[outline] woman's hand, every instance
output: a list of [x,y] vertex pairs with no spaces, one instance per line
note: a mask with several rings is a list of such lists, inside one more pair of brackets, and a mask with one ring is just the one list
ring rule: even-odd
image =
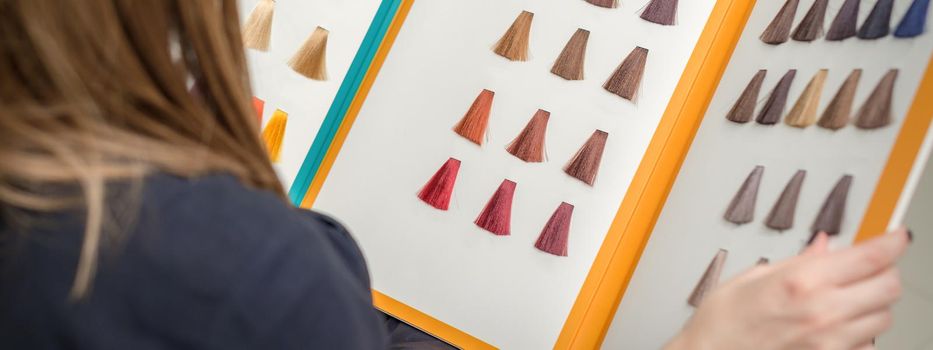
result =
[[758,266],[719,287],[707,296],[683,330],[665,349],[670,350],[702,350],[759,349],[763,350],[804,349],[872,350],[872,339],[890,327],[892,322],[891,305],[900,298],[901,284],[895,264],[906,249],[910,240],[906,230],[900,229],[875,239],[839,251],[828,252],[828,237],[821,232],[807,250],[799,256],[773,265]]

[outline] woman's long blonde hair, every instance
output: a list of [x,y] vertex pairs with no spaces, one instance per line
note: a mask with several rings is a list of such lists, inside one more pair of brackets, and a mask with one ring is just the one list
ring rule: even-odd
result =
[[[102,236],[112,234],[109,223],[107,183],[118,179],[137,183],[147,172],[160,171],[190,178],[212,172],[229,172],[249,186],[284,194],[257,135],[258,126],[250,106],[250,90],[235,0],[0,0],[0,210],[0,214],[17,211],[46,212],[79,209],[86,213],[86,227],[71,296],[79,299],[88,293],[95,272]],[[68,196],[69,191],[53,190],[71,187],[80,189],[77,195]],[[196,93],[188,92],[193,83]]]

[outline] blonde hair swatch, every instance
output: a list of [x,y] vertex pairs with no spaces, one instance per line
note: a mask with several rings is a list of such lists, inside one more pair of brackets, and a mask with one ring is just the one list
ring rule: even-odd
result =
[[797,41],[808,42],[813,41],[823,34],[823,26],[828,4],[828,0],[816,0],[794,32],[792,38]]
[[493,49],[495,53],[512,61],[526,61],[528,58],[529,36],[534,14],[527,11],[522,11],[517,17],[512,24],[495,45]]
[[822,116],[817,124],[821,127],[832,130],[837,130],[846,126],[851,118],[852,111],[852,107],[860,78],[862,73],[862,69],[854,69],[846,79],[832,100],[824,111]]
[[326,61],[326,50],[329,33],[328,30],[318,26],[292,58],[289,62],[289,66],[297,72],[311,79],[320,81],[327,80]]
[[584,62],[588,39],[590,32],[579,27],[569,40],[553,65],[551,72],[556,75],[568,80],[584,80]]
[[738,123],[747,123],[752,119],[762,86],[768,70],[761,69],[755,74],[733,106],[726,115],[727,120]]
[[276,110],[262,132],[262,138],[265,143],[270,160],[274,163],[279,161],[288,117],[288,113],[281,110]]
[[248,17],[242,31],[243,41],[244,45],[248,48],[264,51],[268,51],[271,39],[271,27],[274,14],[275,0],[260,0]]
[[603,85],[604,89],[630,101],[636,97],[642,80],[649,50],[642,47],[636,47],[623,61],[609,78]]
[[801,94],[795,105],[785,119],[785,123],[790,126],[801,128],[805,128],[814,124],[817,120],[818,109],[823,88],[829,71],[821,68],[814,76]]
[[766,27],[765,31],[761,34],[760,39],[765,43],[773,45],[782,44],[788,40],[799,3],[799,0],[787,0],[770,24]]
[[874,129],[886,126],[891,122],[893,91],[898,74],[898,69],[890,69],[883,77],[867,99],[858,111],[855,124],[857,128],[866,129]]

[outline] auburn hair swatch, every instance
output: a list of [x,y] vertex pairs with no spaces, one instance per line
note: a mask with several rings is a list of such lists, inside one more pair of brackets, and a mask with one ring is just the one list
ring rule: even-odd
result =
[[621,97],[631,101],[635,98],[638,92],[644,72],[649,50],[642,47],[636,47],[623,61],[604,84],[603,88],[608,91]]
[[288,63],[291,68],[295,71],[310,79],[322,81],[327,80],[326,63],[326,50],[329,33],[329,31],[319,26],[318,26],[305,42],[302,47],[298,50]]
[[845,0],[832,23],[826,35],[826,40],[833,41],[840,41],[857,35],[857,24],[859,11],[861,0]]
[[490,90],[484,89],[478,95],[466,113],[456,125],[453,129],[456,133],[468,140],[478,145],[482,145],[485,138],[489,117],[494,96],[494,92]]
[[825,110],[817,124],[821,127],[832,130],[837,130],[846,126],[851,118],[852,111],[852,107],[860,78],[862,73],[862,69],[854,69],[846,79]]
[[924,32],[928,14],[928,9],[930,4],[930,0],[914,0],[894,32],[894,36],[900,38],[909,38],[918,36]]
[[678,0],[651,0],[649,4],[645,8],[640,17],[645,20],[651,22],[663,25],[673,25],[676,19],[678,4]]
[[819,232],[825,232],[830,235],[836,235],[840,233],[841,229],[841,225],[844,217],[847,199],[848,195],[853,179],[852,175],[844,175],[837,183],[824,202],[815,221],[810,230],[815,234]]
[[460,160],[450,157],[428,181],[418,193],[418,198],[434,208],[446,211],[448,210],[453,190],[461,164]]
[[731,201],[724,215],[724,219],[729,222],[740,225],[753,221],[755,210],[758,192],[765,168],[762,166],[756,166],[746,179]]
[[763,42],[768,44],[775,45],[785,43],[789,38],[791,30],[799,3],[799,0],[787,0],[773,20],[770,23],[760,37]]
[[568,242],[571,220],[574,206],[563,201],[549,219],[542,230],[535,244],[536,248],[547,253],[558,256],[568,256]]
[[608,8],[614,8],[618,7],[619,1],[617,0],[584,0],[587,2],[591,4],[599,7]]
[[894,2],[894,0],[878,0],[865,21],[862,25],[857,34],[858,37],[862,39],[877,39],[887,36],[890,32],[890,23]]
[[891,123],[892,117],[892,105],[893,91],[898,74],[898,69],[891,69],[885,74],[859,110],[856,117],[855,126],[862,129],[874,129],[884,127]]
[[699,307],[706,294],[718,285],[722,271],[728,256],[728,251],[724,249],[720,249],[713,258],[688,299],[688,305],[695,307]]
[[271,27],[274,15],[275,0],[261,0],[254,8],[248,17],[242,31],[243,42],[245,47],[262,51],[268,51],[271,39]]
[[261,136],[264,141],[270,160],[274,163],[279,162],[288,117],[287,113],[281,110],[276,110],[269,121],[264,128]]
[[584,64],[587,45],[590,32],[579,27],[569,40],[553,65],[550,72],[567,80],[584,80]]
[[772,125],[777,123],[782,117],[788,98],[790,88],[796,75],[796,69],[790,69],[780,80],[772,91],[764,106],[759,112],[756,122],[763,125]]
[[545,158],[545,136],[550,113],[540,108],[529,121],[525,127],[513,141],[508,145],[506,149],[509,153],[526,162],[542,162]]
[[828,0],[816,0],[811,7],[792,35],[792,38],[797,41],[808,42],[813,41],[823,34],[823,26],[828,5]]
[[478,226],[498,236],[510,235],[511,210],[516,183],[510,180],[506,179],[500,185],[482,211],[474,222]]
[[495,53],[512,61],[526,61],[528,58],[528,53],[530,32],[534,14],[528,11],[522,11],[495,45],[493,49]]
[[600,165],[608,135],[605,131],[600,130],[596,130],[565,167],[565,173],[591,186],[594,184]]
[[822,92],[828,72],[826,69],[820,69],[814,76],[801,94],[795,105],[785,119],[785,123],[790,126],[801,128],[806,128],[816,123],[819,104]]
[[252,103],[255,113],[257,115],[257,119],[261,124],[263,114],[264,106],[265,102],[263,100],[253,96],[252,99]]
[[802,186],[806,176],[806,171],[802,170],[798,170],[785,187],[779,198],[770,212],[765,223],[767,227],[775,230],[782,231],[790,229],[793,227],[797,205]]
[[738,123],[747,123],[752,119],[763,82],[766,76],[767,70],[762,69],[755,74],[733,106],[726,115],[727,120]]

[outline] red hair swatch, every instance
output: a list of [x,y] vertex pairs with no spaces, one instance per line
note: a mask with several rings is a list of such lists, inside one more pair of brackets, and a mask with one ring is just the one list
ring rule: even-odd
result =
[[253,107],[257,116],[257,118],[261,125],[264,107],[264,101],[254,96],[253,95],[252,101]]
[[608,136],[608,133],[601,130],[596,130],[566,166],[565,173],[580,180],[588,185],[593,186],[600,166],[603,153]]
[[568,240],[571,221],[574,206],[563,201],[549,219],[539,236],[535,244],[536,248],[544,252],[558,256],[568,256]]
[[448,210],[453,189],[460,167],[461,162],[454,158],[449,158],[444,164],[430,179],[417,195],[421,200],[435,208],[442,210]]
[[539,109],[518,136],[506,148],[509,153],[526,162],[542,162],[545,157],[545,136],[550,114],[548,111]]
[[470,141],[478,145],[482,145],[485,136],[492,104],[494,96],[494,92],[486,89],[484,89],[476,98],[467,112],[453,130],[458,134]]
[[498,236],[510,235],[511,210],[514,192],[516,187],[516,183],[510,180],[506,179],[500,185],[474,223],[478,226]]

